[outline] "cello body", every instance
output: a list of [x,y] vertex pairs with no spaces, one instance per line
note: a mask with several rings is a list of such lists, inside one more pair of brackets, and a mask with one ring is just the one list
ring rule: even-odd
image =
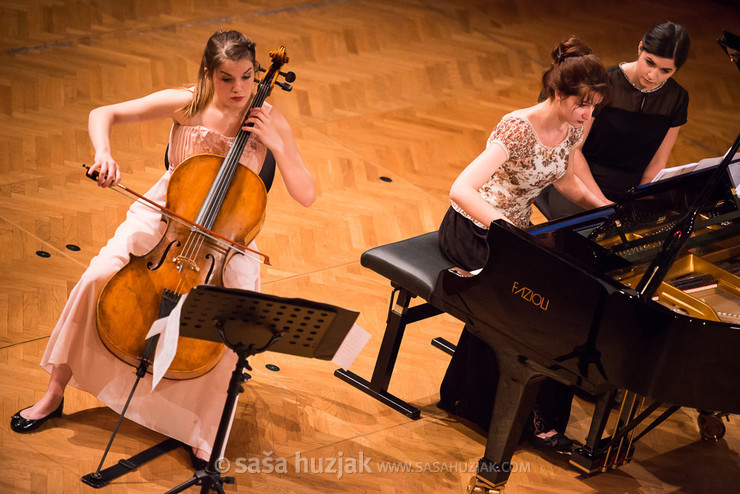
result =
[[[146,347],[146,335],[154,321],[167,315],[181,295],[202,284],[223,285],[223,272],[231,256],[240,254],[222,242],[177,221],[168,220],[166,230],[157,245],[144,256],[130,255],[130,262],[108,280],[99,297],[97,307],[97,319],[98,331],[102,341],[111,352],[126,363],[136,366]],[[251,242],[258,233],[264,221],[267,193],[261,179],[247,167],[239,165],[235,169],[222,203],[213,220],[212,229],[223,236],[243,244]],[[221,168],[224,158],[216,155],[196,155],[183,162],[174,170],[167,187],[167,209],[191,221],[195,220]],[[218,363],[224,351],[224,344],[179,337],[177,354],[164,377],[172,379],[189,379],[205,374]],[[174,299],[166,294],[176,294]]]
[[[197,155],[189,158],[175,168],[168,183],[165,208],[161,208],[179,221],[167,220],[167,228],[157,245],[144,256],[130,255],[130,262],[108,280],[99,297],[97,307],[98,332],[105,346],[116,356],[130,365],[137,366],[144,355],[148,344],[146,336],[155,320],[169,315],[182,295],[199,285],[210,284],[223,286],[224,269],[232,255],[242,255],[234,249],[234,242],[249,251],[245,246],[258,234],[264,221],[267,193],[264,184],[257,174],[239,162],[251,133],[242,126],[235,138],[234,143],[225,157],[213,155]],[[224,351],[224,344],[180,337],[176,354],[164,377],[172,379],[186,379],[198,377],[210,371],[220,360]],[[279,75],[288,77],[279,70],[288,60],[283,46],[270,53],[273,62],[260,83],[248,111],[261,106],[276,84],[288,92],[292,88],[289,84],[276,82]]]

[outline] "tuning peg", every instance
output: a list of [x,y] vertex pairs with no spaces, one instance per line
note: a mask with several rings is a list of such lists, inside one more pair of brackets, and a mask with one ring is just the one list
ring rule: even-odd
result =
[[285,82],[292,83],[296,80],[296,76],[294,72],[290,71],[286,73],[282,72],[279,73],[285,78]]
[[275,84],[285,91],[288,92],[289,92],[293,89],[292,85],[287,83],[288,82],[276,82]]

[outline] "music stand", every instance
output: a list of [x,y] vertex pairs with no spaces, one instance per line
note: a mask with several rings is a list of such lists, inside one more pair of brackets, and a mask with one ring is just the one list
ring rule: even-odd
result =
[[190,292],[181,309],[180,336],[222,342],[237,354],[238,359],[229,384],[226,400],[209,461],[205,470],[198,470],[192,478],[172,489],[167,494],[178,493],[194,485],[201,485],[201,494],[207,494],[211,489],[223,494],[222,483],[234,483],[234,477],[222,477],[216,465],[227,440],[228,431],[239,393],[244,392],[241,384],[251,377],[243,371],[251,369],[246,358],[269,349],[275,352],[331,361],[359,314],[336,306],[295,298],[284,298],[246,290],[230,289],[209,285],[200,285]]

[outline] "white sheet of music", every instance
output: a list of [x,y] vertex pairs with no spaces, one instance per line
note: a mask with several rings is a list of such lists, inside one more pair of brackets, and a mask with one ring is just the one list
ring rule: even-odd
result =
[[366,331],[355,323],[345,337],[342,343],[337,351],[331,361],[346,371],[349,368],[371,337],[370,333]]
[[[715,157],[713,158],[707,158],[695,163],[671,167],[661,170],[654,178],[651,182],[656,182],[665,179],[700,170],[717,165],[722,161],[723,157]],[[740,153],[737,153],[733,159],[729,166],[729,172],[738,197],[740,197]]]

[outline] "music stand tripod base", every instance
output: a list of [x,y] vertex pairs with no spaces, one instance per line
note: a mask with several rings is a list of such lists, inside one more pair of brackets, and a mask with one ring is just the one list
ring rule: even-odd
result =
[[134,470],[140,466],[156,458],[173,450],[183,446],[183,442],[170,438],[137,454],[127,459],[121,459],[118,463],[107,468],[99,472],[93,472],[80,478],[86,484],[94,488],[101,488],[107,485],[112,481]]
[[229,289],[210,285],[201,285],[191,291],[181,309],[180,336],[222,342],[239,356],[230,381],[227,396],[208,465],[205,470],[198,471],[192,478],[171,490],[167,494],[178,493],[194,485],[202,485],[201,493],[206,494],[212,489],[222,494],[222,483],[233,483],[233,477],[221,477],[217,465],[227,440],[227,435],[239,393],[243,391],[241,384],[249,377],[243,369],[251,369],[247,361],[248,357],[267,350],[304,357],[331,360],[356,320],[358,313],[331,305],[295,298],[284,298],[246,290]]

